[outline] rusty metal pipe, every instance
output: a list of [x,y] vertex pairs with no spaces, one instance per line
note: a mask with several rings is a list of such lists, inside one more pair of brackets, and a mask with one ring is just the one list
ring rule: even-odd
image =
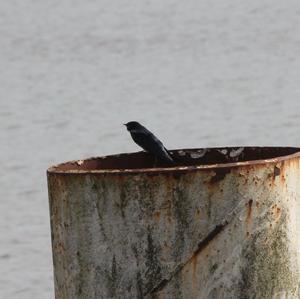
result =
[[300,298],[300,203],[299,199],[300,159],[300,148],[262,147],[188,149],[170,151],[178,165],[172,168],[164,168],[162,164],[153,169],[153,158],[144,152],[117,155],[70,162],[49,168],[47,172],[50,208],[56,298],[213,298]]

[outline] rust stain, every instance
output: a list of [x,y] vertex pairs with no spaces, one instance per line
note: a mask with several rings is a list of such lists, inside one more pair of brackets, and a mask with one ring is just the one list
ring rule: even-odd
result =
[[227,174],[231,172],[231,169],[229,168],[222,168],[218,169],[215,169],[214,172],[215,173],[211,178],[209,182],[209,183],[213,184],[218,182],[224,179]]
[[201,217],[201,213],[199,209],[196,209],[196,214],[195,212],[196,217],[200,219]]
[[158,222],[160,219],[160,213],[161,215],[160,211],[156,211],[153,216],[154,216],[154,219]]
[[55,247],[56,250],[61,253],[67,250],[65,248],[64,246],[61,242],[58,242]]
[[257,186],[258,184],[261,180],[259,178],[255,177],[252,178],[253,183]]
[[280,175],[281,171],[281,169],[279,167],[275,166],[274,167],[273,179],[274,179],[278,176]]
[[281,214],[281,209],[278,207],[277,206],[275,214],[276,218],[280,218]]
[[[177,266],[174,272],[169,279],[163,279],[150,293],[152,294],[157,292],[163,289],[165,286],[172,278],[175,274],[183,270],[185,266],[189,264],[189,265],[192,264],[193,268],[193,279],[197,280],[197,257],[199,253],[203,251],[218,234],[222,232],[227,225],[228,223],[226,220],[225,222],[216,226],[215,227],[203,240],[198,243],[198,246],[196,250],[188,260],[188,261],[182,264]],[[206,254],[206,258],[210,255]]]
[[270,180],[271,178],[271,183],[269,183],[269,186],[272,187],[275,183],[276,178],[279,177],[280,181],[281,184],[285,185],[286,181],[285,174],[285,170],[287,166],[291,166],[289,165],[293,162],[291,161],[282,161],[280,164],[276,164],[274,167],[273,173],[270,173],[269,176]]
[[191,260],[192,266],[192,278],[193,288],[197,286],[197,267],[198,259],[197,261],[198,257],[197,259],[198,256],[196,255],[194,255]]
[[247,214],[246,221],[248,225],[251,221],[252,211],[252,207],[253,201],[251,198],[246,205],[247,207]]
[[278,221],[281,216],[281,208],[277,206],[279,205],[275,204],[271,207],[271,215],[274,217],[275,221]]
[[[286,181],[285,172],[286,174],[286,168],[287,166],[285,162],[283,161],[282,161],[280,166],[281,172],[280,179],[282,184],[285,185]],[[298,163],[297,164],[298,166]]]
[[[229,222],[225,222],[224,224],[217,225],[207,236],[207,237],[202,240],[202,241],[198,243],[198,247],[196,251],[193,254],[187,263],[188,265],[188,263],[192,265],[192,279],[193,287],[196,287],[197,285],[197,281],[198,277],[197,274],[198,257],[199,253],[203,251],[216,236],[221,232],[222,232],[225,227],[228,223]],[[208,252],[206,255],[206,258],[210,257],[209,256]]]
[[257,198],[254,202],[255,202],[255,206],[257,213],[255,214],[259,214],[260,209],[261,211],[260,207],[264,204],[260,202],[259,202]]
[[225,222],[224,224],[217,225],[202,241],[198,243],[198,247],[196,251],[194,252],[193,256],[198,255],[203,249],[207,247],[210,242],[211,241],[225,228],[228,223],[229,222]]
[[249,231],[251,230],[252,214],[253,211],[252,210],[253,201],[251,198],[246,204],[247,211],[246,222],[246,230],[247,230],[246,234],[248,238],[250,236],[250,232]]

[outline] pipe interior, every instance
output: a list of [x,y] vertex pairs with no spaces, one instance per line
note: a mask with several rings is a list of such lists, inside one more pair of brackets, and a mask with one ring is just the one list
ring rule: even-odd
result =
[[[173,166],[194,166],[201,165],[222,164],[258,160],[264,160],[286,156],[297,153],[300,149],[289,147],[223,147],[225,148],[187,149],[171,150],[170,153],[176,163]],[[151,154],[144,152],[138,152],[134,153],[122,154],[88,159],[80,161],[61,164],[53,169],[61,171],[75,170],[92,171],[90,170],[137,169],[167,167],[171,166],[156,160]]]

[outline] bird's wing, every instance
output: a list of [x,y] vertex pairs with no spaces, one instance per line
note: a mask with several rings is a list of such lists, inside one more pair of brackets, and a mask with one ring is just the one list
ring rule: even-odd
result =
[[160,140],[155,137],[151,132],[144,132],[136,131],[138,132],[133,132],[132,136],[133,140],[145,150],[153,153],[156,151],[161,150],[163,147],[163,145]]
[[132,135],[133,140],[145,150],[159,157],[160,158],[165,161],[171,162],[173,160],[172,159],[165,148],[160,140],[153,134],[149,131],[147,130],[146,132],[146,130],[142,132],[134,132]]

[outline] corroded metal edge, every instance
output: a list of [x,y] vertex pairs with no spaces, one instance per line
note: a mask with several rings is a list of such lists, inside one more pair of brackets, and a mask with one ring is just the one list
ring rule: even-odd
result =
[[[92,170],[78,169],[60,170],[61,167],[68,164],[81,165],[88,161],[100,159],[104,159],[112,157],[117,157],[136,154],[141,152],[123,153],[117,154],[97,157],[93,157],[85,159],[79,160],[75,160],[62,163],[52,166],[47,169],[47,174],[56,174],[67,175],[74,174],[78,175],[83,174],[130,174],[151,173],[155,174],[180,172],[200,171],[229,168],[234,168],[246,166],[260,165],[271,164],[275,164],[284,161],[289,160],[300,157],[300,148],[296,147],[278,147],[275,146],[271,147],[267,147],[265,148],[281,149],[283,150],[288,148],[293,149],[297,152],[289,154],[267,159],[262,159],[245,161],[228,163],[207,164],[188,166],[163,167],[147,168],[142,168],[130,169],[126,168],[118,169],[98,169]],[[231,149],[239,147],[214,147],[212,148],[206,148],[202,149],[198,148],[186,149],[178,149],[172,150],[169,152],[178,151],[195,151],[204,150],[202,151],[211,150],[217,150],[221,151],[225,149]],[[243,147],[244,148],[254,148],[261,149],[266,147],[251,146]]]

